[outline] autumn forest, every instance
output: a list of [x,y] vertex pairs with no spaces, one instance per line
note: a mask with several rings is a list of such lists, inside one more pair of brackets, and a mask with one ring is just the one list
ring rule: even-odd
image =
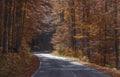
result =
[[[79,62],[83,62],[91,64],[93,67],[91,68],[95,68],[94,63],[97,67],[99,66],[102,68],[107,68],[111,70],[115,70],[115,72],[105,72],[106,73],[112,75],[109,77],[119,77],[120,75],[120,20],[120,1],[118,0],[0,0],[0,77],[32,77],[31,76],[40,66],[42,69],[42,58],[35,55],[34,53],[46,53],[59,56],[66,57],[77,58]],[[45,75],[45,76],[41,74],[41,76],[36,76],[38,75],[32,76],[33,77],[58,77],[56,76],[49,76]],[[102,76],[88,76],[91,77],[108,77],[110,76],[106,76],[100,75]],[[73,77],[87,77],[80,75],[82,76],[75,74],[77,75]],[[58,76],[60,77],[69,77],[66,75],[64,76]],[[49,59],[48,62],[50,61]]]

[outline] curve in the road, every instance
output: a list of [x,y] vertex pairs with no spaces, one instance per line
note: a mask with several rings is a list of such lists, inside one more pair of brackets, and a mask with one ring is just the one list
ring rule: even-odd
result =
[[61,57],[55,56],[48,54],[34,54],[40,58],[40,63],[41,63],[40,67],[32,77],[110,77],[112,76],[103,73],[91,68],[85,66],[79,63],[71,61],[67,59]]

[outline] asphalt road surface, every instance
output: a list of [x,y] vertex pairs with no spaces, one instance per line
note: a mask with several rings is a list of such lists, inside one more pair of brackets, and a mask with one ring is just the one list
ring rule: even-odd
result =
[[72,61],[61,57],[55,56],[48,54],[42,54],[36,53],[38,54],[34,54],[40,58],[40,66],[36,72],[34,73],[32,77],[112,77],[108,75],[98,71],[92,68],[87,67],[79,63],[75,62]]

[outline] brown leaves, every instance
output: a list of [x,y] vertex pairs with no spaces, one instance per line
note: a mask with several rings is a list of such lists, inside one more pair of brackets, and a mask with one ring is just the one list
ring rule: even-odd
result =
[[1,60],[0,61],[0,66],[1,68],[1,63],[6,64],[4,65],[3,65],[1,69],[2,69],[2,73],[1,71],[0,76],[3,75],[1,76],[5,75],[9,75],[9,77],[30,77],[38,67],[39,65],[39,59],[36,57],[32,55],[32,56],[27,54],[26,52],[22,52],[18,54],[14,53],[10,53],[4,56],[5,59]]

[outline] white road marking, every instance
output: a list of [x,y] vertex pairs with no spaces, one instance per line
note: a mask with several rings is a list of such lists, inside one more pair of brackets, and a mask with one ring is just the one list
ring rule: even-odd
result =
[[73,71],[71,71],[73,76],[73,77],[77,77]]

